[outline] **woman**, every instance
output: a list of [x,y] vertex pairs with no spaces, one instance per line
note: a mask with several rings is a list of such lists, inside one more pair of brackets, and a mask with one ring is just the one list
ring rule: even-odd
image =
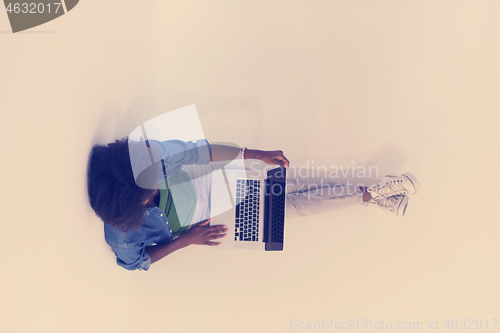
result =
[[[204,169],[189,167],[196,165],[201,166],[218,161],[229,161],[239,158],[260,160],[271,165],[279,165],[288,168],[289,162],[281,151],[266,151],[211,144],[204,140],[193,142],[184,142],[179,140],[159,141],[152,140],[146,141],[148,147],[152,146],[161,157],[162,165],[157,164],[150,168],[148,175],[135,177],[129,153],[134,143],[125,138],[106,145],[95,145],[92,150],[88,179],[88,191],[91,205],[97,216],[101,218],[105,224],[105,241],[112,247],[117,259],[117,264],[129,270],[148,270],[151,264],[171,253],[184,247],[194,244],[213,246],[220,244],[214,240],[226,236],[227,228],[223,225],[210,226],[206,207],[202,198],[209,190],[210,184],[204,183],[197,173]],[[398,177],[388,175],[380,182],[369,187],[307,178],[288,178],[287,188],[286,211],[287,219],[297,216],[307,216],[359,204],[367,205],[371,203],[399,216],[403,216],[408,202],[407,195],[417,193],[419,186],[414,176],[408,173]],[[178,184],[182,198],[173,205],[172,192],[168,185],[173,183]],[[204,221],[189,226],[189,221]],[[138,186],[137,183],[147,183],[151,186]]]

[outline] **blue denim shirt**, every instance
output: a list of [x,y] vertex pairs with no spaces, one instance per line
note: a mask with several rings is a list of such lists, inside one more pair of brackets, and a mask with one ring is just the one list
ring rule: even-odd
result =
[[[148,270],[151,263],[151,259],[145,248],[156,244],[160,245],[168,243],[174,240],[171,228],[166,215],[159,207],[147,207],[144,221],[142,225],[134,231],[125,233],[107,224],[104,224],[105,238],[107,244],[111,246],[117,258],[116,261],[119,266],[129,270]],[[182,165],[199,164],[208,164],[210,161],[210,144],[205,140],[197,140],[196,143],[177,140],[161,141],[148,140],[158,148],[164,161],[167,177],[172,176]],[[158,182],[164,180],[164,176],[161,172]]]

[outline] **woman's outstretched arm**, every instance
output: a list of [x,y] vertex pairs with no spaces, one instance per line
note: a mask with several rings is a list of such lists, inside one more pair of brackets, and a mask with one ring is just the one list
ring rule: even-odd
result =
[[214,225],[212,226],[208,225],[211,219],[209,219],[194,225],[186,231],[187,232],[168,244],[156,245],[145,248],[151,258],[151,264],[159,260],[173,252],[193,244],[201,245],[216,246],[220,244],[220,242],[215,242],[212,240],[226,236],[227,228],[225,225]]
[[[258,159],[268,164],[278,165],[282,166],[287,167],[289,166],[289,162],[280,150],[274,151],[267,151],[251,149],[245,149],[245,159]],[[212,161],[224,161],[233,160],[237,157],[240,152],[240,148],[223,145],[211,144],[210,147],[211,154],[210,159]]]

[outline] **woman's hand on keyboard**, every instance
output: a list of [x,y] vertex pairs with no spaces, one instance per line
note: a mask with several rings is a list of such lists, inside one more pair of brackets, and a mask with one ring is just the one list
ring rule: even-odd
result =
[[196,224],[189,228],[183,236],[180,236],[186,238],[189,244],[195,244],[202,245],[215,246],[220,244],[220,242],[213,242],[212,240],[220,238],[227,236],[226,231],[227,233],[228,228],[224,225],[220,225],[208,226],[211,219],[209,219],[202,222]]

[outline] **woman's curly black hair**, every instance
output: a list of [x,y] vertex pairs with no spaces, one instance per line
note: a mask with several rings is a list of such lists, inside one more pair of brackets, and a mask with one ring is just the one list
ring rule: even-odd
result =
[[143,222],[145,217],[146,209],[144,202],[153,194],[154,190],[140,187],[136,183],[131,164],[129,151],[128,138],[127,137],[105,145],[95,145],[92,149],[89,166],[88,179],[88,192],[91,206],[95,213],[103,222],[113,226],[125,232],[134,230],[140,226]]

